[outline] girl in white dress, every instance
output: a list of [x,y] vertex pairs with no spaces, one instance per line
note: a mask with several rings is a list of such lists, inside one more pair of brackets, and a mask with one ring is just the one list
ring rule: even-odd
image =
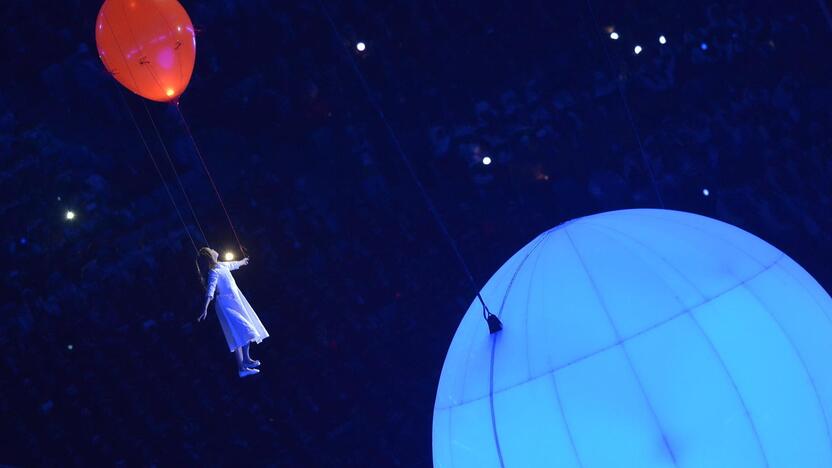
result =
[[212,299],[216,297],[215,308],[219,321],[231,352],[235,353],[239,376],[244,377],[259,373],[260,362],[252,359],[249,353],[249,347],[251,342],[259,343],[269,336],[258,317],[236,284],[231,272],[248,263],[248,257],[240,261],[218,262],[219,253],[212,249],[204,247],[199,252],[200,258],[205,259],[209,270],[203,311],[197,321],[206,319],[208,306]]

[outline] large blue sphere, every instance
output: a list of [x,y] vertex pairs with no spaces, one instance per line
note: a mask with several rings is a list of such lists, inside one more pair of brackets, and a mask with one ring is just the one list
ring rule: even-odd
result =
[[544,232],[505,263],[482,289],[483,298],[504,323],[504,331],[490,336],[477,301],[473,303],[460,324],[447,355],[439,383],[433,418],[433,458],[435,467],[781,467],[832,467],[830,424],[832,405],[832,299],[806,271],[776,248],[738,228],[702,216],[666,210],[626,210],[585,217]]

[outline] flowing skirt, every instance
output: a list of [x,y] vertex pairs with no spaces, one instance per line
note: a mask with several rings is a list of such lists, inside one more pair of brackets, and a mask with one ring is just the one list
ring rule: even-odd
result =
[[259,343],[269,335],[253,309],[240,291],[216,295],[215,307],[220,324],[231,352],[253,341]]

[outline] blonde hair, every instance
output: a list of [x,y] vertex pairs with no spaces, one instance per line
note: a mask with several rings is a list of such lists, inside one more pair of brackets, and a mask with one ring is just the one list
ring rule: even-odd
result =
[[204,276],[200,267],[200,260],[206,261],[207,271],[209,271],[217,266],[218,262],[214,258],[212,254],[211,249],[207,247],[201,247],[198,252],[198,256],[195,261],[197,271],[200,282],[204,290],[207,289],[206,280],[205,276]]

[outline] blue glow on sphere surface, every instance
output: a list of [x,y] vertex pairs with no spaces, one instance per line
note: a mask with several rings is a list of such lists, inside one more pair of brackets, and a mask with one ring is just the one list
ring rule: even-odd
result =
[[543,233],[508,260],[483,287],[482,296],[504,324],[504,331],[490,336],[478,302],[471,304],[451,343],[439,382],[433,417],[433,458],[435,467],[799,467],[832,466],[832,445],[829,422],[832,417],[832,299],[806,271],[779,250],[739,228],[698,215],[672,211],[643,209],[612,212],[577,219]]

